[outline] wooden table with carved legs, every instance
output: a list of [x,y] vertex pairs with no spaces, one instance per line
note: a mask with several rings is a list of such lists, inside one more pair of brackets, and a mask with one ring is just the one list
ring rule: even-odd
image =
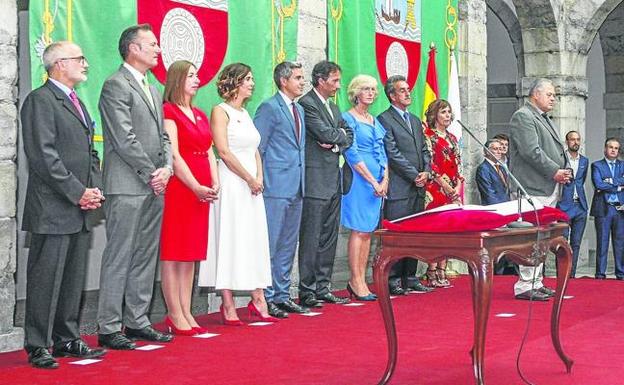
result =
[[378,230],[375,234],[380,237],[380,246],[373,265],[373,274],[386,331],[388,346],[388,360],[385,372],[379,384],[386,384],[390,379],[396,366],[397,352],[397,343],[396,328],[389,294],[388,279],[391,266],[399,259],[410,257],[429,263],[436,262],[446,258],[453,258],[466,262],[471,276],[474,320],[474,340],[471,352],[475,381],[479,385],[484,385],[484,358],[486,330],[490,307],[494,264],[503,256],[520,265],[536,266],[544,261],[549,250],[556,254],[557,276],[557,284],[551,316],[551,338],[556,351],[569,373],[574,362],[563,352],[559,336],[559,324],[562,302],[571,268],[571,249],[563,234],[568,225],[564,223],[558,223],[537,228],[513,229],[499,229],[490,231],[455,233],[409,233]]

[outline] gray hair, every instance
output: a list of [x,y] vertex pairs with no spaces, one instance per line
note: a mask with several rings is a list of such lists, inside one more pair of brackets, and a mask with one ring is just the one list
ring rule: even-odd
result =
[[384,86],[384,91],[386,96],[391,103],[391,97],[395,92],[395,84],[400,81],[406,81],[406,78],[402,75],[394,75],[390,77],[389,77],[386,82]]
[[545,86],[549,85],[553,87],[554,89],[554,83],[549,79],[543,78],[539,78],[533,82],[529,90],[529,96],[535,96],[538,92],[542,91]]
[[[494,138],[487,140],[485,143],[485,147],[490,150],[492,149],[490,148],[493,143],[497,143],[502,144],[500,139],[496,138]],[[485,149],[484,150],[484,154],[487,155],[490,153]]]
[[119,40],[118,47],[119,52],[123,60],[125,61],[128,55],[129,51],[129,45],[134,42],[140,30],[141,31],[152,31],[152,28],[150,24],[144,23],[146,24],[141,24],[132,26],[125,29],[122,33]]
[[281,79],[289,79],[292,75],[294,69],[301,69],[303,64],[296,62],[285,61],[280,63],[274,68],[273,77],[275,83],[277,88],[281,90]]
[[342,72],[341,67],[337,64],[333,62],[329,61],[321,61],[315,65],[312,71],[312,75],[311,78],[313,87],[317,87],[320,79],[327,80],[332,72]]
[[62,58],[65,48],[71,45],[74,45],[74,43],[67,41],[56,41],[58,42],[53,42],[47,46],[43,52],[42,56],[42,60],[45,70],[49,73],[53,66],[57,62]]
[[376,92],[377,83],[376,79],[369,75],[361,74],[354,77],[349,84],[347,89],[347,93],[349,101],[353,106],[357,105],[358,101],[358,96],[362,91],[363,87],[374,87]]

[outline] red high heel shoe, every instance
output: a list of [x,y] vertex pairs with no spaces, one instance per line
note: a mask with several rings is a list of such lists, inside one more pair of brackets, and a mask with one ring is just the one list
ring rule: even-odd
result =
[[225,318],[225,314],[223,305],[220,306],[220,311],[222,322],[224,325],[231,326],[241,326],[246,325],[239,319],[233,320],[229,320]]
[[181,336],[192,336],[198,334],[196,330],[192,328],[190,329],[178,329],[173,322],[169,317],[170,316],[166,316],[165,321],[165,325],[166,325],[169,332],[170,333]]
[[254,305],[253,300],[249,302],[247,307],[249,312],[249,316],[250,318],[257,317],[260,321],[267,322],[278,322],[279,320],[280,319],[270,316],[263,316],[260,311],[260,310]]
[[192,327],[192,329],[196,331],[197,334],[203,334],[208,332],[208,330],[207,329],[200,326]]

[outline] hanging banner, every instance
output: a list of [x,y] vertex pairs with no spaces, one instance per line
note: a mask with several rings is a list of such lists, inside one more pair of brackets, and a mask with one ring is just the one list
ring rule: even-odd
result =
[[[150,23],[163,51],[157,67],[153,71],[153,83],[163,89],[167,67],[175,60],[186,59],[196,64],[200,71],[201,86],[195,99],[195,104],[207,113],[220,101],[215,87],[216,75],[223,66],[235,62],[242,62],[251,65],[256,84],[253,96],[246,107],[253,114],[258,104],[275,92],[272,77],[273,66],[282,60],[296,60],[297,52],[298,0],[257,1],[253,0],[109,0],[30,0],[29,5],[29,33],[32,88],[37,88],[45,82],[46,76],[41,59],[44,48],[53,41],[68,40],[80,45],[89,63],[88,80],[77,87],[78,93],[96,122],[96,142],[101,142],[101,125],[97,106],[102,85],[105,79],[118,69],[122,62],[118,49],[119,36],[124,29],[132,25],[146,22]],[[98,149],[102,156],[101,143],[97,143]]]

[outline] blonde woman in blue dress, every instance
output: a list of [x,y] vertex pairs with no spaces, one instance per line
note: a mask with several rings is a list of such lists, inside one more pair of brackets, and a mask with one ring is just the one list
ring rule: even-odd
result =
[[352,296],[361,301],[374,301],[377,297],[369,291],[365,278],[368,259],[370,251],[371,233],[377,228],[380,218],[382,199],[386,196],[388,187],[388,179],[387,158],[383,141],[386,131],[376,118],[367,111],[377,97],[377,81],[369,75],[358,75],[352,79],[347,90],[349,100],[353,107],[343,114],[343,118],[353,130],[354,136],[353,145],[343,153],[347,163],[343,168],[343,172],[348,172],[347,166],[353,175],[351,186],[344,186],[341,214],[341,222],[344,227],[349,228],[351,232],[348,243],[348,256],[350,271],[350,278],[347,288]]
[[211,115],[211,125],[213,132],[213,138],[220,160],[218,167],[221,189],[219,200],[215,202],[214,223],[210,223],[209,228],[208,259],[200,265],[199,285],[212,287],[221,292],[223,303],[220,309],[222,320],[225,325],[239,326],[244,324],[238,317],[233,298],[233,291],[250,291],[252,299],[247,306],[250,317],[255,317],[263,321],[274,322],[278,319],[269,316],[263,290],[272,284],[269,251],[268,231],[264,203],[262,195],[263,187],[262,165],[258,149],[260,136],[250,116],[244,106],[245,102],[253,94],[254,84],[250,66],[240,63],[234,63],[225,67],[218,76],[217,85],[219,96],[225,101],[213,108]]

